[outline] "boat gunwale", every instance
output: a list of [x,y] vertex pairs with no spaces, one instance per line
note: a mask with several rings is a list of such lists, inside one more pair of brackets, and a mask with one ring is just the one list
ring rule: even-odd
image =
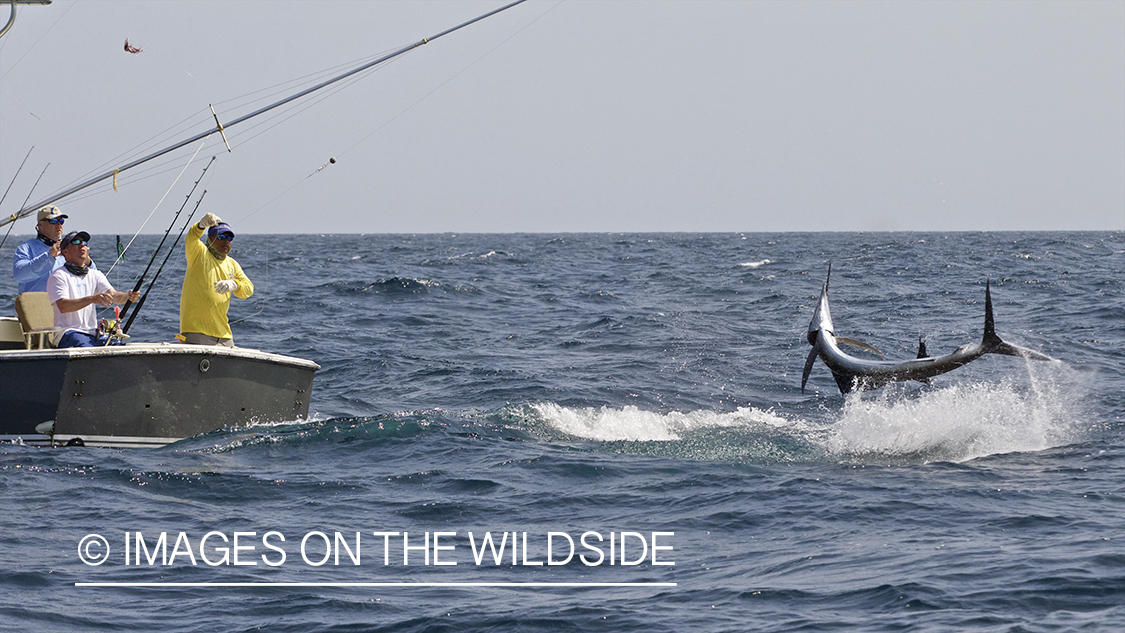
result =
[[150,356],[181,355],[219,357],[228,357],[276,363],[317,371],[321,368],[319,364],[306,359],[267,352],[249,348],[197,345],[161,342],[163,343],[131,343],[120,346],[105,346],[89,348],[29,349],[0,350],[0,363],[24,360],[57,359],[75,360],[108,357],[133,356],[141,357]]

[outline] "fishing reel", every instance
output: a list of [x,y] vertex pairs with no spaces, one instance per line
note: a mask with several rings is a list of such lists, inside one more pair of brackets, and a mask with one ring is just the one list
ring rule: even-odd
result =
[[106,345],[124,345],[124,339],[128,339],[129,335],[125,334],[122,330],[120,319],[120,307],[114,307],[115,319],[101,319],[98,323],[97,335],[100,341],[104,337]]

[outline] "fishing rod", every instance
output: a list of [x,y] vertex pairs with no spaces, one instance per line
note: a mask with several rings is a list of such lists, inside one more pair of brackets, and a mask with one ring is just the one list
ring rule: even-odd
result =
[[[29,192],[25,200],[24,204],[26,205],[28,199],[29,199],[41,180],[47,169],[51,165],[48,163],[44,168],[40,175],[35,182]],[[16,214],[11,215],[12,222],[9,226],[8,230],[5,234],[3,239],[0,239],[0,247],[2,247],[14,226],[14,221],[16,218]],[[22,164],[21,167],[22,170]]]
[[[214,155],[210,160],[186,197],[184,202],[173,218],[160,243],[157,247],[144,271],[139,277],[133,290],[139,291],[151,267],[163,246],[167,238],[183,210],[186,206],[198,185],[201,182],[212,163],[217,159]],[[126,315],[131,304],[131,301],[126,301],[121,311],[121,317]]]
[[100,182],[194,142],[204,139],[217,132],[226,140],[224,130],[296,100],[392,59],[477,22],[502,12],[526,1],[517,0],[504,6],[481,15],[473,19],[429,37],[424,38],[414,43],[343,73],[333,78],[294,94],[272,104],[223,124],[219,121],[218,114],[214,115],[216,126],[187,139],[111,170],[62,191],[33,205],[25,207],[10,217],[0,221],[0,227],[27,216],[43,206],[56,202]]
[[[161,273],[168,261],[171,255],[176,249],[174,244],[169,250],[162,263],[154,275],[152,280],[149,285],[144,294],[136,304],[136,308],[122,329],[122,334],[127,334],[130,327],[143,306],[149,294],[158,280]],[[208,190],[204,190],[184,225],[181,229],[177,239],[177,244],[183,236],[184,232],[191,223],[207,191]],[[120,317],[118,317],[118,323],[120,323]]]
[[[4,201],[22,170],[31,154],[34,149],[34,146],[32,146],[19,167],[7,189],[2,197],[0,197],[0,206],[2,206]],[[0,238],[0,247],[2,247],[6,240],[12,229],[11,225],[2,240]]]
[[2,205],[8,194],[13,186],[15,181],[18,177],[31,154],[34,149],[33,145],[23,160],[7,189],[2,197],[0,197],[0,205]]

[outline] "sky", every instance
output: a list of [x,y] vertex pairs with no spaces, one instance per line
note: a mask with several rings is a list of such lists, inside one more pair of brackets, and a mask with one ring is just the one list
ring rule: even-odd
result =
[[[226,129],[232,151],[215,135],[118,177],[116,193],[109,182],[57,203],[72,218],[67,227],[109,234],[162,233],[212,156],[216,156],[188,206],[206,189],[198,214],[213,212],[244,233],[632,232],[1125,230],[1125,2],[808,2],[532,0],[417,48],[342,88]],[[0,188],[14,182],[0,210],[6,216],[68,186],[215,126],[210,104],[225,123],[366,59],[427,38],[505,4],[501,1],[167,1],[55,0],[50,6],[25,6],[0,44]],[[13,233],[32,234],[35,220],[23,219]],[[131,55],[122,47],[126,38],[144,51]]]

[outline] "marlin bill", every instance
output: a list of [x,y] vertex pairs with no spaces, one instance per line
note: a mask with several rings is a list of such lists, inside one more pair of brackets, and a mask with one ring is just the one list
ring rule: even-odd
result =
[[996,354],[1021,357],[1032,360],[1047,361],[1056,360],[1035,351],[1004,342],[995,332],[989,283],[986,280],[984,333],[980,343],[962,345],[951,353],[941,356],[929,356],[924,340],[920,338],[917,358],[900,361],[862,359],[848,355],[840,349],[841,345],[853,346],[882,355],[877,349],[861,341],[837,335],[830,314],[828,294],[831,265],[820,298],[808,328],[807,339],[812,348],[804,366],[801,387],[803,393],[815,361],[818,356],[831,371],[841,393],[880,387],[892,382],[903,381],[918,381],[928,384],[930,378],[951,371],[987,354]]

